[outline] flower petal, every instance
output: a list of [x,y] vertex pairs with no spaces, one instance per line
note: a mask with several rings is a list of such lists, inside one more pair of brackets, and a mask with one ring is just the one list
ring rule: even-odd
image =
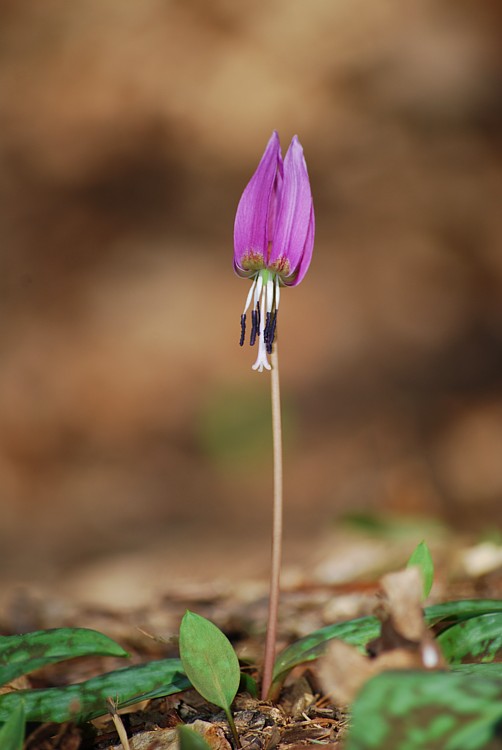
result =
[[[295,135],[284,158],[284,173],[282,190],[271,254],[269,260],[269,266],[279,272],[284,283],[294,285],[298,283],[297,278],[303,264],[303,275],[305,275],[312,254],[314,230],[313,211],[313,204],[308,174],[302,147]],[[305,255],[305,263],[301,264]]]
[[284,283],[289,286],[296,286],[302,281],[308,270],[312,258],[314,242],[315,228],[315,224],[314,209],[312,204],[311,212],[311,216],[308,229],[302,258],[298,267],[297,274],[293,281],[289,282],[285,278]]
[[270,233],[273,229],[274,222],[271,213],[271,209],[275,209],[275,193],[278,176],[282,170],[282,160],[278,133],[274,131],[270,139],[260,162],[253,176],[243,192],[237,209],[234,228],[234,268],[239,275],[247,276],[266,266]]

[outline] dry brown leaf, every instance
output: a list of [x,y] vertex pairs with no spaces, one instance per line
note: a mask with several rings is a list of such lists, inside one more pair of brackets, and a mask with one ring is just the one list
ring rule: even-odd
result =
[[414,660],[423,668],[432,669],[446,666],[438,646],[424,620],[422,608],[422,581],[418,567],[410,567],[398,572],[385,575],[381,581],[383,598],[375,613],[382,622],[381,635],[367,646],[370,654],[377,657],[397,649],[403,649],[415,654]]
[[[178,750],[178,741],[176,729],[159,729],[152,731],[147,731],[138,733],[128,740],[131,750]],[[123,745],[119,744],[110,748],[110,750],[124,750]]]
[[40,726],[31,733],[24,746],[24,750],[77,750],[81,749],[82,735],[81,729],[71,722],[68,722],[63,724],[47,723]]
[[302,676],[293,682],[293,684],[284,689],[281,696],[281,707],[286,715],[295,718],[302,715],[315,701],[315,697],[309,684],[306,678]]
[[357,648],[342,641],[335,640],[330,645],[321,664],[320,672],[322,684],[326,692],[330,694],[337,705],[346,705],[352,702],[359,691],[366,681],[381,672],[390,670],[420,668],[424,666],[419,653],[403,648],[397,648],[372,659],[360,653]]
[[422,599],[423,585],[419,567],[413,566],[403,570],[383,576],[381,580],[381,587],[385,597],[389,615],[392,620],[397,632],[405,638],[411,641],[419,641],[426,629],[423,617],[422,606]]
[[[128,739],[131,750],[179,750],[178,734],[176,729],[169,728],[150,731],[140,732]],[[188,726],[203,737],[212,750],[231,750],[231,746],[226,738],[222,729],[216,725],[201,720],[197,720]],[[110,750],[124,750],[123,745],[119,744],[112,747]]]
[[446,666],[438,646],[424,620],[421,601],[422,591],[422,582],[418,568],[412,567],[384,576],[381,582],[383,597],[377,608],[376,614],[382,621],[381,635],[367,646],[372,658],[361,654],[358,649],[342,641],[334,640],[330,645],[321,666],[321,680],[326,691],[333,696],[336,703],[343,705],[351,703],[365,682],[380,672],[398,669],[429,669],[442,668]]
[[29,689],[31,687],[31,683],[26,675],[21,675],[8,683],[0,686],[0,695],[25,689]]

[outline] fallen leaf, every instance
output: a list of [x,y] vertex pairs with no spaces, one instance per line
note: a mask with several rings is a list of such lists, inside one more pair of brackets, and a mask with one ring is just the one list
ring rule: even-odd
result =
[[419,569],[414,566],[401,571],[384,576],[381,581],[382,597],[375,613],[382,621],[381,635],[368,645],[369,656],[362,654],[357,648],[339,640],[332,641],[320,666],[321,680],[325,689],[333,698],[338,705],[346,705],[352,702],[365,683],[371,678],[384,671],[410,669],[438,669],[446,666],[438,646],[425,622],[421,605],[423,585]]
[[[176,729],[169,728],[140,732],[129,738],[129,742],[131,750],[179,750],[179,744],[178,733]],[[232,750],[230,744],[226,738],[222,729],[214,724],[200,720],[197,720],[187,726],[193,730],[200,734],[208,744],[212,750]],[[110,748],[110,750],[124,750],[121,743]]]

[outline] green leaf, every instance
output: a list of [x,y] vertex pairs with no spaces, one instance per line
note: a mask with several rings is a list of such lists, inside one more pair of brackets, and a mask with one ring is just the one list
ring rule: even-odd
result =
[[407,567],[418,566],[421,573],[423,585],[423,598],[426,599],[431,591],[434,577],[434,566],[431,554],[428,546],[424,540],[418,544],[408,560]]
[[379,636],[381,623],[376,617],[370,616],[337,623],[313,632],[292,644],[280,653],[275,662],[273,676],[274,683],[282,680],[292,668],[302,663],[316,659],[322,654],[328,642],[332,639],[340,639],[350,644],[364,649],[365,644]]
[[25,719],[23,702],[19,702],[13,709],[10,715],[0,730],[0,747],[4,750],[22,750],[24,742],[25,732]]
[[502,612],[502,600],[496,599],[479,600],[473,599],[458,600],[441,603],[429,606],[424,609],[426,621],[431,625],[447,620],[453,623],[465,619],[484,614]]
[[113,640],[97,631],[81,628],[60,628],[51,630],[37,631],[21,635],[6,636],[0,637],[0,684],[6,684],[17,677],[47,665],[68,659],[88,655],[95,655],[127,657],[127,652]]
[[423,534],[437,536],[445,531],[445,527],[436,519],[429,518],[422,516],[407,516],[388,514],[364,512],[355,512],[345,514],[339,519],[339,523],[346,527],[349,531],[354,530],[359,533],[386,539],[402,539],[406,537],[416,538],[417,528]]
[[[274,665],[273,681],[276,687],[281,682],[292,668],[302,663],[317,659],[322,653],[331,639],[340,639],[363,650],[368,642],[380,636],[380,621],[375,617],[369,616],[330,625],[314,632],[290,645],[279,654]],[[450,625],[483,614],[502,612],[502,600],[460,600],[433,605],[425,608],[424,613],[427,624],[432,625],[444,621],[448,621]]]
[[190,683],[184,674],[180,659],[166,659],[126,668],[107,673],[78,684],[64,687],[32,690],[22,690],[0,695],[0,722],[7,720],[13,710],[24,702],[26,721],[61,723],[70,720],[83,722],[108,713],[107,698],[112,698],[120,709],[140,701],[166,696],[190,688]]
[[258,687],[255,679],[250,675],[246,673],[242,672],[240,678],[239,688],[239,692],[247,692],[251,697],[258,698]]
[[481,750],[498,737],[498,728],[502,719],[502,678],[495,676],[466,675],[461,673],[445,672],[403,671],[399,672],[385,672],[368,681],[355,700],[352,710],[352,724],[346,743],[346,750],[402,750]]
[[228,712],[238,690],[240,679],[240,669],[238,659],[230,642],[224,634],[211,622],[205,618],[187,610],[181,622],[179,642],[180,656],[185,671],[194,688],[207,700]]
[[451,665],[451,671],[467,674],[486,675],[490,677],[496,676],[502,679],[502,663],[497,662],[495,663],[483,663],[461,664],[455,664]]
[[502,613],[490,613],[462,621],[452,626],[438,636],[438,642],[447,661],[454,664],[464,661],[475,661],[492,662],[502,650]]
[[202,736],[196,731],[184,725],[180,725],[177,730],[179,738],[179,744],[180,750],[210,750],[210,746]]

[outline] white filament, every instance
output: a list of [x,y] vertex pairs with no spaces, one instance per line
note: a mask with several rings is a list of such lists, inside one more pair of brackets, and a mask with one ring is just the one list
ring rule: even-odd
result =
[[253,370],[260,372],[264,369],[271,370],[271,366],[267,357],[266,345],[264,339],[265,320],[266,316],[265,313],[267,301],[267,292],[268,282],[267,287],[263,288],[261,305],[260,328],[258,339],[258,351],[257,358],[252,367]]
[[[243,314],[246,314],[251,302],[251,300],[253,297],[253,292],[254,292],[257,285],[257,278],[255,278],[247,296],[246,303],[244,309]],[[255,306],[256,305],[256,301],[255,300],[254,305]]]
[[253,308],[256,309],[257,304],[261,294],[263,286],[263,278],[261,274],[257,277],[256,281],[256,285],[254,297],[254,301]]

